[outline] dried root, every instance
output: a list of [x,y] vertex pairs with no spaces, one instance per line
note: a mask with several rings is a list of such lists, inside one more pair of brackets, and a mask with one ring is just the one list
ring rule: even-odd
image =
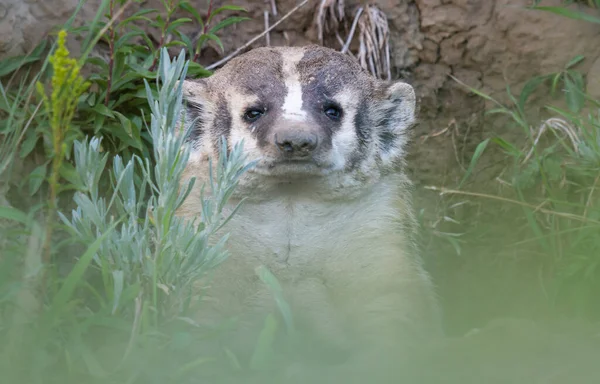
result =
[[317,28],[317,34],[320,44],[323,45],[323,37],[324,33],[337,33],[340,24],[344,21],[345,11],[345,5],[344,0],[320,0],[320,3],[314,18],[314,24]]
[[366,6],[364,10],[358,19],[359,35],[359,50],[357,56],[361,66],[369,71],[375,76],[381,79],[391,80],[391,71],[389,37],[389,27],[386,15],[375,6]]
[[[368,5],[357,8],[349,33],[345,40],[339,35],[339,27],[345,20],[345,5],[344,0],[319,0],[319,5],[314,16],[314,24],[317,29],[317,37],[322,45],[324,33],[334,33],[341,46],[341,52],[357,58],[361,66],[378,78],[391,80],[391,67],[389,37],[389,27],[386,15],[376,6]],[[353,53],[349,48],[355,33],[358,28],[359,48],[357,53]]]

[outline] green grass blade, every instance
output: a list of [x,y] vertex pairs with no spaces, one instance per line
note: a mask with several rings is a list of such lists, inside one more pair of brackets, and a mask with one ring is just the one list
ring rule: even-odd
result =
[[54,323],[54,317],[58,315],[67,304],[71,298],[76,288],[99,248],[102,243],[114,229],[120,221],[116,221],[108,230],[99,237],[88,247],[86,251],[77,262],[52,301],[48,315],[50,318],[46,324],[50,325]]
[[284,297],[283,290],[276,277],[264,266],[262,265],[257,267],[255,271],[261,280],[269,289],[274,296],[275,300],[287,327],[288,331],[293,334],[294,330],[293,318],[291,309]]
[[600,24],[600,18],[596,17],[580,11],[577,11],[561,7],[541,6],[534,6],[529,9],[545,11],[556,14],[565,17],[577,20],[588,21],[586,22],[596,23]]
[[21,223],[22,224],[28,224],[29,220],[28,215],[21,211],[15,208],[8,206],[0,206],[0,218]]
[[278,327],[278,322],[276,318],[273,314],[269,314],[265,319],[264,326],[261,332],[251,359],[250,366],[251,370],[263,370],[267,365],[269,360],[273,355],[273,351],[272,349]]
[[473,155],[469,166],[466,173],[458,186],[458,189],[460,189],[464,183],[471,174],[479,159],[485,150],[490,140],[490,138],[489,138],[479,143]]

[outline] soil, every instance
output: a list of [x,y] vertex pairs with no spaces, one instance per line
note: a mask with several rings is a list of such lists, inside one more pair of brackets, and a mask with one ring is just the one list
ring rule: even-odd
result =
[[[600,97],[600,25],[573,20],[548,13],[524,9],[532,1],[520,0],[374,0],[369,3],[380,8],[389,18],[393,78],[402,78],[414,85],[419,98],[420,116],[409,158],[409,172],[416,186],[415,201],[417,209],[423,211],[425,226],[431,226],[450,203],[426,186],[453,187],[460,181],[477,145],[488,136],[500,136],[518,142],[524,138],[524,133],[511,127],[505,120],[483,116],[489,103],[460,86],[449,75],[506,103],[506,84],[517,94],[531,76],[560,71],[568,61],[577,55],[584,54],[586,58],[576,69],[585,74],[591,94]],[[482,351],[480,343],[501,346],[497,353],[488,353],[488,362],[496,361],[506,380],[490,380],[495,373],[490,364],[487,379],[462,382],[560,383],[598,382],[600,375],[597,368],[594,375],[581,373],[594,366],[580,356],[591,356],[587,344],[556,339],[556,325],[551,326],[552,336],[530,320],[543,321],[552,316],[538,278],[544,264],[543,257],[518,254],[518,250],[498,247],[505,237],[492,235],[498,231],[510,235],[511,223],[494,223],[485,228],[492,233],[458,255],[452,246],[425,234],[423,248],[444,306],[449,334],[463,341],[459,346],[455,338],[448,345],[456,359],[472,359],[481,363],[482,355],[473,356],[473,351]],[[76,7],[77,0],[1,0],[0,5],[0,57],[27,52],[57,23],[65,21]],[[312,0],[270,33],[270,45],[301,45],[319,43],[313,17],[320,1]],[[270,9],[270,1],[217,0],[214,5],[233,4],[245,7],[251,20],[229,28],[221,39],[227,54],[264,30],[263,12]],[[498,191],[501,187],[496,179],[503,167],[502,154],[491,149],[464,188],[483,191]],[[494,211],[473,216],[478,207],[473,201],[451,213],[466,220],[495,220]],[[364,1],[346,0],[345,5],[345,25],[340,25],[340,35],[345,36],[356,10]],[[272,23],[300,2],[296,0],[276,0],[278,16],[270,16]],[[76,23],[92,18],[99,0],[88,0]],[[201,61],[208,65],[223,57],[216,48],[206,49]],[[534,94],[532,112],[548,101],[546,88]],[[582,381],[577,381],[572,367],[563,360],[570,355],[575,363],[588,364],[578,374]],[[322,44],[339,49],[340,44],[329,30]],[[542,357],[539,348],[526,348],[540,342],[557,353]],[[525,367],[520,380],[506,373],[506,367]],[[206,0],[190,0],[191,4],[204,13]],[[157,6],[159,0],[148,0],[135,7]],[[461,336],[475,328],[487,330],[465,338]],[[591,343],[592,337],[587,334],[574,339]],[[544,5],[560,5],[560,0],[547,0]],[[248,48],[264,45],[266,39],[261,39]],[[590,14],[595,11],[582,6],[573,5]],[[580,325],[568,325],[569,330],[581,329]],[[185,30],[191,36],[199,31]]]

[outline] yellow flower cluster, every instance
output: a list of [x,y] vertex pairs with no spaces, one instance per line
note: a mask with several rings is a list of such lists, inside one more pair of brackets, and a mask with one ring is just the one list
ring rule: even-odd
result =
[[50,116],[50,124],[52,132],[52,138],[54,155],[63,158],[66,150],[65,136],[76,109],[79,97],[89,86],[89,82],[85,82],[80,75],[80,66],[75,59],[69,57],[70,53],[66,46],[67,31],[61,30],[58,35],[57,48],[49,60],[53,68],[53,73],[51,81],[52,91],[50,99],[46,96],[43,85],[39,82],[37,84],[37,89],[43,99],[46,109]]

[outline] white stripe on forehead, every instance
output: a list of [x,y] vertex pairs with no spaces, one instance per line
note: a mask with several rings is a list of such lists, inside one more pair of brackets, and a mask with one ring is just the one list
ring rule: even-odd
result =
[[283,58],[283,74],[287,91],[282,108],[284,119],[303,121],[307,119],[307,114],[303,109],[302,90],[299,78],[299,74],[296,68],[297,63],[301,60],[304,54],[303,50],[299,50],[290,54],[286,54]]

